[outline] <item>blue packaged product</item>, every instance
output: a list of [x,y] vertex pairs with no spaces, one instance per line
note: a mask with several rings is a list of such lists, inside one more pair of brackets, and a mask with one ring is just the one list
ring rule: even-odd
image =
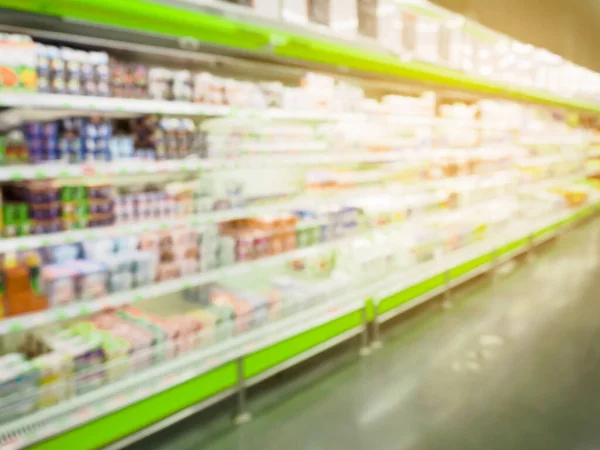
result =
[[99,152],[104,152],[108,153],[109,143],[109,142],[108,138],[100,137],[95,139],[97,140],[95,142],[96,146],[96,151]]
[[58,132],[58,124],[55,122],[47,122],[42,124],[41,134],[47,138],[57,137],[56,136]]
[[84,118],[67,118],[62,120],[61,126],[64,131],[71,131],[79,134],[83,128],[86,121]]
[[91,241],[87,241],[82,244],[83,246],[84,254],[87,259],[101,259],[112,255],[115,251],[115,243],[113,239],[108,238],[106,239],[102,239]]
[[104,162],[110,161],[110,153],[106,151],[101,151],[97,150],[95,151],[87,154],[87,160],[95,161]]
[[58,139],[54,136],[47,136],[42,139],[41,144],[42,142],[42,151],[47,152],[53,152],[57,151],[58,147]]
[[109,140],[109,145],[108,143],[110,158],[112,161],[120,159],[121,155],[121,138],[115,137],[114,137]]
[[97,138],[99,134],[98,132],[98,128],[97,124],[96,124],[91,121],[86,121],[83,126],[82,130],[81,131],[81,135],[85,138],[93,138],[93,139]]
[[111,122],[107,120],[103,120],[98,126],[97,133],[98,133],[98,137],[103,138],[107,140],[111,138],[112,136],[112,126]]
[[121,158],[132,158],[135,152],[134,143],[132,138],[128,136],[124,137],[121,137],[119,143],[119,154]]
[[96,151],[96,140],[93,138],[88,138],[90,137],[83,139],[83,145],[85,153],[92,153]]
[[86,153],[82,142],[80,138],[69,139],[68,145],[69,149],[67,154],[68,158],[62,155],[62,159],[67,159],[71,162],[81,162],[85,161],[85,157]]
[[44,143],[41,137],[35,136],[31,136],[27,138],[27,143],[28,149],[30,153],[40,153],[42,152],[44,147]]
[[46,257],[45,259],[51,262],[59,264],[74,260],[78,258],[81,252],[80,247],[76,244],[65,244],[51,247],[47,247],[44,252]]
[[26,123],[23,127],[23,132],[27,138],[33,137],[37,137],[41,136],[43,131],[43,127],[42,123],[38,122],[28,122],[30,123]]

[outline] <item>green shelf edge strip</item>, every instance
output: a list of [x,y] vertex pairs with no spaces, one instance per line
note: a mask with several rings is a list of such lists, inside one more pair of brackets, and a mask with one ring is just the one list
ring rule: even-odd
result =
[[443,273],[432,277],[422,282],[408,288],[387,298],[382,300],[379,305],[378,313],[381,314],[396,308],[401,305],[406,303],[415,298],[441,286],[445,284],[445,276]]
[[[223,366],[126,408],[40,443],[30,448],[37,450],[61,450],[73,448],[90,449],[101,447],[142,429],[176,412],[206,399],[234,386],[237,382],[237,369],[234,361]],[[244,358],[244,372],[246,379],[255,376],[285,361],[360,325],[362,320],[361,311],[355,311],[315,328],[256,352]],[[381,315],[445,284],[445,275],[441,273],[380,301],[379,309]],[[451,269],[451,279],[455,279],[491,261],[492,254],[488,253]],[[600,204],[590,206],[567,219],[537,232],[533,236],[540,236],[573,221],[583,219],[600,207]],[[528,238],[515,241],[498,249],[498,257],[528,243]],[[373,317],[373,306],[372,299],[366,299],[367,316],[371,321]]]
[[491,253],[489,253],[462,264],[450,270],[450,279],[453,280],[460,277],[485,264],[491,261],[492,259]]
[[518,248],[523,247],[527,245],[529,241],[529,238],[524,238],[512,242],[502,247],[497,250],[497,256],[501,256],[506,254]]
[[237,368],[236,363],[232,362],[204,374],[175,387],[136,403],[121,410],[30,447],[37,450],[56,450],[79,449],[84,450],[100,448],[161,420],[168,416],[193,405],[236,385],[237,381]]
[[244,358],[244,374],[245,378],[250,378],[260,374],[271,368],[280,364],[291,358],[311,349],[316,346],[361,325],[362,321],[362,315],[360,310],[340,317],[320,326],[281,342],[256,352]]
[[335,43],[285,31],[285,23],[280,28],[271,28],[144,0],[64,0],[60,1],[38,0],[0,0],[0,7],[124,28],[144,32],[149,32],[178,37],[190,37],[206,43],[257,52],[271,52],[278,56],[355,69],[373,73],[385,74],[407,79],[508,97],[513,99],[575,109],[600,114],[600,105],[588,101],[572,100],[537,90],[512,87],[465,74],[456,70],[419,62],[403,62],[397,56],[383,52],[366,51],[344,44]]

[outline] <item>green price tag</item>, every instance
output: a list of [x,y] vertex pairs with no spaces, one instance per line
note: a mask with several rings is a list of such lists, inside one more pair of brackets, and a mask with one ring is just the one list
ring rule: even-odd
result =
[[11,173],[11,177],[10,175],[11,180],[16,181],[20,181],[24,179],[23,174],[19,172],[18,172]]
[[10,327],[10,332],[18,332],[23,330],[23,327],[21,323],[12,323]]

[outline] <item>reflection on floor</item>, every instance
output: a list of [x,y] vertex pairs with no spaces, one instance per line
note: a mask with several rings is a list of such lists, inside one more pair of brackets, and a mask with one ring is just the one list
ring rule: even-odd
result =
[[498,449],[551,450],[555,449],[584,450],[600,448],[600,221],[596,220],[576,229],[544,249],[532,264],[520,266],[494,283],[483,279],[454,295],[454,307],[445,312],[437,303],[385,332],[383,349],[362,360],[349,352],[320,364],[318,368],[255,396],[249,404],[255,419],[243,427],[235,428],[225,414],[214,417],[195,416],[137,444],[135,449],[193,450],[363,450],[483,450]]

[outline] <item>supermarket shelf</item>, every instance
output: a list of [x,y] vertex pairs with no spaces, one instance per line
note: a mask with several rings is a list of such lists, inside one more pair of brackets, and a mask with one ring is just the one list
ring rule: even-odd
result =
[[[138,302],[143,300],[181,291],[192,287],[214,282],[221,278],[246,273],[257,268],[284,262],[318,252],[337,248],[363,234],[368,235],[374,231],[389,229],[403,225],[395,223],[381,227],[371,228],[346,237],[281,254],[217,269],[109,295],[99,299],[75,302],[64,306],[0,320],[0,336],[25,330],[48,324],[72,319],[108,309]],[[150,229],[167,229],[178,224],[188,224],[200,226],[203,222],[196,216],[191,223],[184,220],[167,222],[153,222],[147,225],[112,227],[101,234],[90,234],[90,230],[80,230],[73,232],[50,235],[47,241],[36,241],[37,237],[1,241],[0,253],[23,248],[22,240],[33,247],[55,243],[74,242],[85,239],[94,239],[104,236],[113,236],[112,232],[126,234],[146,231]],[[212,214],[210,220],[214,221],[229,220],[236,217],[246,217],[268,213],[269,208],[225,211]],[[357,196],[350,192],[343,195]],[[447,213],[443,212],[439,214],[443,216]]]
[[168,36],[183,37],[205,43],[245,52],[264,53],[273,56],[342,67],[422,82],[427,82],[458,89],[504,96],[518,100],[535,102],[593,112],[600,112],[600,106],[594,102],[569,98],[543,91],[513,86],[476,76],[468,75],[457,70],[416,61],[406,61],[382,47],[365,46],[351,40],[334,39],[324,34],[294,28],[290,33],[277,21],[254,20],[249,14],[250,21],[232,18],[230,14],[219,13],[219,8],[212,8],[214,15],[192,9],[138,0],[131,0],[126,3],[106,0],[87,0],[84,8],[79,0],[67,0],[50,4],[43,0],[24,2],[12,0],[0,0],[0,7],[11,8],[26,12],[35,13],[112,27],[118,27],[140,32],[156,33]]
[[[356,335],[361,324],[358,318],[349,318],[341,328],[336,325],[334,334],[274,364],[265,361],[261,351],[277,347],[291,338],[290,346],[296,346],[293,336],[301,336],[305,332],[330,326],[353,311],[358,311],[366,307],[365,299],[373,295],[373,286],[369,285],[352,294],[344,295],[281,321],[272,323],[254,331],[186,355],[113,384],[38,412],[0,427],[0,442],[5,450],[17,450],[61,433],[68,433],[56,437],[56,441],[47,441],[50,449],[54,444],[63,449],[69,440],[95,435],[95,447],[102,446],[123,436],[115,435],[114,427],[108,429],[108,423],[98,419],[134,413],[136,404],[159,393],[175,393],[178,388],[196,380],[205,386],[204,393],[201,399],[188,399],[187,406],[209,399],[215,395],[219,399],[232,394],[238,381],[234,361],[238,358],[250,361],[255,354],[262,363],[255,374],[246,367],[244,375],[252,383],[265,378],[272,373],[282,370],[342,340]],[[443,283],[413,296],[405,302],[379,316],[377,320],[382,321],[442,293],[448,287]],[[574,218],[583,218],[599,208],[599,203],[541,220],[534,225],[553,223],[559,227]],[[428,264],[429,270],[413,270],[417,278],[407,276],[404,284],[417,286],[441,268],[449,269],[449,264]],[[461,256],[452,260],[462,261],[480,252],[489,250],[489,246],[475,244],[474,248],[465,248]],[[89,429],[77,428],[70,433],[67,431],[87,423],[107,432],[90,434]],[[522,229],[496,240],[494,244],[504,243],[524,233]],[[222,382],[209,389],[205,383],[215,383],[214,379],[205,381],[204,377],[212,374]],[[469,277],[481,273],[483,269],[475,267]],[[455,281],[466,280],[465,275]],[[171,414],[163,414],[161,419]],[[396,272],[394,279],[399,279]]]
[[[137,222],[133,224],[122,224],[106,227],[89,228],[55,233],[0,239],[0,253],[29,250],[41,247],[71,243],[108,237],[115,237],[159,230],[164,230],[182,225],[198,227],[241,218],[254,217],[266,214],[288,212],[294,209],[300,209],[308,205],[327,204],[337,201],[354,201],[363,196],[379,193],[394,192],[394,186],[377,185],[362,188],[346,189],[331,191],[318,191],[301,195],[288,201],[283,201],[268,205],[243,207],[197,214],[181,217],[167,218]],[[462,186],[473,186],[473,183],[491,178],[480,175],[470,175],[468,176],[426,181],[403,186],[403,192],[425,191],[445,188],[453,186],[458,189]],[[503,178],[514,172],[508,171],[504,173],[499,173]]]
[[112,294],[102,298],[88,301],[81,301],[33,313],[21,315],[0,320],[0,336],[25,330],[48,324],[67,320],[105,310],[131,304],[147,299],[182,291],[189,288],[214,282],[222,278],[244,274],[258,268],[273,265],[320,252],[334,249],[350,242],[358,236],[372,232],[373,230],[389,228],[392,226],[387,226],[356,233],[346,237],[272,256],[196,274]]
[[[509,232],[492,239],[466,247],[440,261],[435,260],[409,269],[402,277],[396,274],[376,284],[373,299],[379,313],[375,320],[380,323],[386,321],[411,308],[429,300],[461,284],[498,266],[529,250],[532,245],[539,245],[561,233],[568,224],[589,216],[600,209],[600,203],[596,202],[576,209],[563,212],[531,222],[527,226],[514,228]],[[457,272],[457,276],[453,277],[453,272]],[[461,266],[466,268],[461,271]]]
[[[264,348],[316,328],[361,309],[364,305],[363,298],[364,292],[360,291],[341,296],[321,305],[316,306],[290,317],[236,337],[190,353],[84,395],[75,397],[54,407],[41,410],[31,415],[0,427],[0,445],[3,450],[18,449],[106,415],[125,408],[152,396],[170,389],[215,370],[246,355],[250,355]],[[225,389],[220,395],[230,394]],[[111,437],[100,437],[106,439]]]
[[57,178],[61,179],[82,177],[143,175],[186,174],[204,170],[228,170],[245,168],[276,168],[282,166],[336,164],[374,162],[387,162],[398,161],[406,159],[406,153],[393,151],[385,152],[332,152],[321,154],[302,154],[257,156],[265,152],[258,151],[252,156],[242,156],[236,157],[203,159],[193,158],[174,160],[154,161],[135,158],[107,163],[97,162],[80,164],[52,163],[36,165],[18,165],[0,166],[0,181],[14,181]]
[[[516,125],[505,123],[493,123],[459,119],[455,118],[421,117],[384,112],[349,112],[345,113],[322,110],[312,110],[273,108],[253,108],[206,104],[178,101],[118,98],[29,92],[14,93],[0,91],[0,108],[11,108],[0,113],[0,122],[4,129],[14,127],[24,122],[35,120],[42,121],[87,114],[94,114],[124,118],[148,114],[172,115],[198,117],[226,117],[240,121],[273,120],[292,120],[314,122],[338,122],[361,123],[375,121],[398,126],[423,128],[432,127],[454,127],[479,129],[491,131],[513,131],[517,129]],[[313,142],[303,150],[315,151],[324,149],[324,142]],[[259,147],[257,151],[266,151]]]

